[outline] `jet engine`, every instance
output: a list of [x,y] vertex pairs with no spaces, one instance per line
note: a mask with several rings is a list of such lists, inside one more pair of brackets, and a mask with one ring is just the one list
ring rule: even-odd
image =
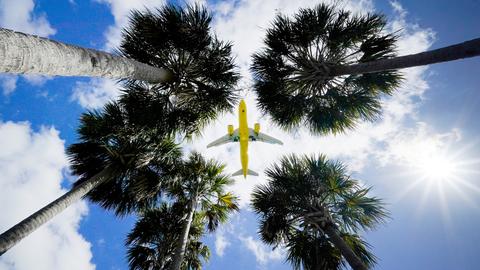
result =
[[228,133],[231,137],[233,135],[234,131],[234,126],[232,125],[228,125]]
[[259,133],[260,129],[260,124],[259,123],[255,123],[254,126],[254,131],[257,135]]

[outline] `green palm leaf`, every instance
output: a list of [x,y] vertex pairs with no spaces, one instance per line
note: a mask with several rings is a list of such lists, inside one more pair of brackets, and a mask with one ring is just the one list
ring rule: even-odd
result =
[[297,269],[339,269],[346,266],[337,247],[333,245],[329,235],[324,232],[330,221],[338,231],[339,235],[366,266],[371,266],[376,260],[374,255],[370,252],[368,244],[358,236],[359,229],[371,229],[386,219],[388,215],[380,199],[368,196],[370,189],[363,187],[346,173],[346,167],[341,163],[327,160],[325,156],[302,156],[290,155],[282,158],[280,162],[267,169],[266,174],[269,179],[268,183],[255,187],[252,196],[252,205],[260,220],[259,232],[262,239],[265,243],[275,246],[285,246],[287,250],[287,259]]
[[[178,203],[170,205],[164,203],[159,207],[146,210],[142,212],[132,231],[128,234],[126,242],[128,250],[127,256],[131,270],[156,269],[169,269],[173,259],[172,255],[175,249],[175,244],[180,236],[182,224],[182,217],[185,213],[185,205]],[[196,218],[192,223],[189,235],[189,240],[184,259],[182,265],[182,269],[201,269],[204,261],[208,261],[210,254],[208,247],[199,240],[203,233],[203,224]]]
[[[123,39],[119,51],[124,56],[157,67],[162,67],[172,72],[172,78],[167,82],[159,83],[154,85],[131,81],[127,86],[127,95],[132,91],[139,91],[140,96],[135,96],[141,103],[137,105],[149,119],[165,117],[155,112],[155,106],[161,106],[168,107],[177,118],[171,119],[171,124],[175,124],[179,120],[179,124],[187,127],[187,135],[192,132],[199,132],[204,125],[215,118],[219,113],[231,110],[238,97],[233,88],[239,79],[234,63],[231,50],[233,45],[219,40],[212,32],[210,26],[212,18],[206,9],[198,6],[188,6],[183,9],[174,5],[167,5],[160,8],[143,12],[135,11],[130,14],[130,26],[124,30]],[[128,96],[126,100],[133,101]]]
[[170,136],[165,136],[164,131],[155,128],[147,129],[137,129],[129,123],[122,111],[122,107],[117,103],[109,103],[102,112],[88,112],[82,115],[79,131],[80,142],[70,145],[67,151],[70,157],[72,172],[79,176],[76,185],[86,181],[105,168],[109,167],[114,170],[109,180],[92,190],[87,196],[91,200],[98,203],[106,209],[112,209],[119,215],[124,215],[138,208],[142,208],[157,204],[160,192],[165,189],[168,182],[173,180],[174,172],[180,163],[181,152],[179,147]]
[[291,18],[281,15],[277,16],[268,30],[265,40],[266,48],[254,55],[251,69],[254,74],[254,89],[257,94],[259,107],[263,112],[270,115],[273,121],[283,128],[289,130],[305,126],[314,134],[324,134],[341,132],[354,127],[361,120],[374,121],[380,116],[380,99],[383,94],[389,94],[400,84],[401,76],[395,71],[386,71],[356,75],[334,76],[329,74],[336,66],[360,63],[393,57],[397,36],[383,33],[386,23],[383,17],[375,14],[361,15],[353,15],[346,11],[336,9],[332,6],[321,4],[311,9],[301,9]]
[[[192,221],[192,215],[194,215],[197,221],[201,223],[203,229],[213,233],[221,223],[225,223],[228,219],[229,214],[238,210],[237,197],[231,193],[225,191],[225,188],[233,183],[233,179],[223,173],[225,165],[213,160],[207,160],[200,154],[196,152],[192,152],[179,168],[176,174],[176,180],[169,185],[168,192],[172,199],[185,205],[188,213],[182,222],[182,235],[177,242],[176,248],[174,254],[174,261],[172,264],[172,269],[179,269],[181,262],[185,262],[185,255],[182,253],[187,250],[189,227]],[[198,247],[200,251],[202,247]]]

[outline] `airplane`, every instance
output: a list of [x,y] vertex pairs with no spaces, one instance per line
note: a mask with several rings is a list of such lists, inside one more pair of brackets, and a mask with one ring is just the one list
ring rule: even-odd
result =
[[247,120],[246,102],[242,99],[239,106],[239,127],[234,130],[234,125],[228,125],[228,131],[227,135],[225,135],[207,145],[207,148],[224,144],[232,142],[240,142],[240,156],[242,168],[238,171],[232,174],[232,176],[238,176],[243,175],[245,179],[247,175],[258,176],[258,173],[248,169],[248,141],[257,141],[269,143],[274,144],[278,144],[283,145],[283,142],[277,139],[260,132],[260,123],[255,123],[253,129],[248,127]]

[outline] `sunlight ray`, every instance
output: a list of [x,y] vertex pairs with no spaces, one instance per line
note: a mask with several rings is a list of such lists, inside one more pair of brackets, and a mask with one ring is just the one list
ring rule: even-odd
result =
[[447,232],[451,233],[452,231],[453,225],[451,217],[451,215],[447,201],[447,199],[444,188],[446,183],[447,182],[443,182],[436,185],[437,189],[441,212],[443,224],[444,225]]
[[476,193],[480,193],[480,187],[476,185],[475,185],[468,181],[463,179],[457,179],[456,182],[462,185],[468,189],[470,191],[475,191]]
[[418,218],[423,214],[426,203],[429,197],[430,197],[431,191],[434,185],[434,182],[432,181],[428,181],[427,180],[426,185],[421,195],[420,200],[418,204],[417,208],[415,212],[415,217]]
[[444,183],[449,186],[450,190],[453,190],[459,197],[460,198],[471,207],[477,209],[477,210],[480,209],[479,205],[463,190],[458,186],[458,181],[462,181],[461,178],[455,178],[454,181],[451,181]]
[[413,190],[417,187],[422,183],[422,179],[418,179],[412,182],[399,192],[397,192],[392,200],[392,203],[396,203],[400,201],[405,197]]

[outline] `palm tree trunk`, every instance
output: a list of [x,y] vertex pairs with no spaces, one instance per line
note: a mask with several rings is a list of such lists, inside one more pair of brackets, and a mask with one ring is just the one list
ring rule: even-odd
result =
[[0,72],[15,73],[32,73],[44,75],[59,76],[82,76],[112,78],[117,79],[135,79],[155,83],[167,81],[171,79],[171,72],[164,69],[156,68],[130,59],[91,49],[83,48],[66,44],[40,37],[26,34],[2,28],[0,28]]
[[480,55],[480,37],[469,41],[438,49],[420,53],[375,61],[346,66],[337,66],[331,67],[329,74],[331,77],[352,74],[357,74],[370,73],[405,68],[425,65],[455,60],[472,57]]
[[108,179],[108,175],[111,175],[112,168],[108,167],[103,170],[88,180],[76,186],[65,194],[28,217],[0,235],[0,256],[2,255],[21,240],[58,214],[69,206],[78,201],[90,191],[97,186]]
[[353,251],[346,243],[338,234],[335,225],[331,224],[330,225],[326,225],[323,229],[323,230],[328,236],[330,240],[340,251],[351,267],[355,270],[367,270],[367,268],[364,264]]
[[188,242],[189,233],[192,221],[193,221],[193,216],[195,212],[197,199],[195,198],[190,201],[189,206],[189,212],[188,214],[182,230],[182,233],[179,238],[177,243],[177,247],[176,247],[172,264],[171,270],[180,270],[182,261],[183,261],[184,256]]

